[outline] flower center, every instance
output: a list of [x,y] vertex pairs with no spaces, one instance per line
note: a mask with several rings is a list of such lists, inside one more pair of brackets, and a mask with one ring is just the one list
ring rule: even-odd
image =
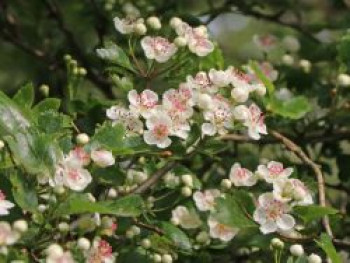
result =
[[153,130],[155,137],[159,139],[166,137],[169,133],[169,130],[167,126],[163,124],[159,124],[155,126]]

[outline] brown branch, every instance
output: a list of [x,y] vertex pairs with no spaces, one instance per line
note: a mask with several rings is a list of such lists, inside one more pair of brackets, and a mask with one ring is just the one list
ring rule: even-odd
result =
[[101,89],[107,97],[112,98],[114,97],[111,87],[110,83],[103,77],[94,70],[89,61],[78,44],[73,34],[66,25],[64,21],[63,16],[57,4],[54,0],[45,0],[44,2],[51,16],[57,23],[59,28],[65,36],[66,39],[71,49],[73,55],[88,72],[87,77]]
[[[276,131],[273,130],[269,132],[278,140],[283,144],[292,152],[297,156],[306,164],[313,170],[316,176],[318,184],[319,204],[324,207],[326,207],[325,186],[325,184],[322,172],[319,166],[309,158],[309,156],[297,145],[292,141],[280,133]],[[327,234],[331,237],[333,238],[333,234],[329,223],[329,219],[326,215],[324,218],[323,216],[323,225]]]
[[147,224],[137,220],[137,219],[134,218],[133,221],[134,224],[140,227],[151,231],[156,233],[160,235],[164,235],[164,231],[161,229],[155,226]]
[[174,161],[170,161],[167,163],[161,168],[157,171],[147,180],[132,192],[133,193],[137,194],[141,194],[145,192],[151,187],[168,172],[178,164]]

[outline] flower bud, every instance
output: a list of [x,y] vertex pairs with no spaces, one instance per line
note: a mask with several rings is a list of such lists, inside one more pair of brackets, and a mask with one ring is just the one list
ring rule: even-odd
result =
[[249,96],[249,91],[247,90],[249,89],[236,87],[231,90],[231,94],[232,98],[236,101],[241,103],[247,101],[247,100]]
[[205,231],[201,231],[196,237],[196,241],[199,243],[204,243],[204,244],[208,242],[209,240],[210,242],[210,238],[207,232]]
[[89,250],[89,249],[91,245],[91,242],[86,238],[82,237],[78,239],[77,244],[78,248],[82,250]]
[[189,174],[184,174],[186,175],[182,175],[181,178],[182,182],[187,186],[192,188],[193,186],[193,179],[191,175]]
[[265,85],[261,84],[259,84],[255,85],[256,89],[255,87],[255,92],[260,96],[265,96],[266,94],[266,90],[267,92]]
[[161,255],[157,254],[154,254],[153,257],[153,262],[158,263],[162,261],[162,259]]
[[24,220],[18,220],[13,223],[13,228],[17,231],[21,233],[23,233],[27,231],[28,229],[28,223]]
[[221,187],[225,189],[230,189],[232,186],[232,182],[228,179],[223,179],[221,182]]
[[50,89],[48,85],[43,84],[43,86],[42,84],[39,88],[40,93],[41,92],[43,96],[47,97],[49,94]]
[[45,210],[47,209],[46,205],[42,204],[41,203],[38,207],[38,211],[41,212],[47,211]]
[[279,249],[283,249],[284,247],[284,242],[282,241],[278,238],[273,238],[271,241],[271,246],[274,248]]
[[135,235],[139,235],[141,233],[141,229],[137,226],[136,227],[135,225],[130,228],[130,229],[134,234]]
[[91,153],[91,158],[97,166],[103,168],[114,165],[115,164],[115,160],[113,156],[112,152],[105,150],[93,150]]
[[56,193],[58,195],[63,195],[65,192],[65,188],[62,186],[58,185],[54,187],[54,193]]
[[134,26],[134,30],[137,35],[145,35],[147,31],[147,30],[146,26],[142,23],[138,23]]
[[141,241],[141,246],[146,249],[150,248],[151,246],[151,241],[148,239],[146,238]]
[[134,179],[136,183],[140,184],[147,180],[148,178],[147,174],[143,172],[140,172],[135,175],[135,179]]
[[51,256],[49,257],[53,257],[57,258],[61,256],[62,254],[63,256],[63,250],[61,246],[57,244],[51,244],[46,250],[47,255]]
[[86,69],[81,67],[81,68],[78,69],[78,71],[79,75],[84,76],[87,74],[87,70]]
[[177,218],[171,218],[171,220],[170,220],[172,224],[177,225],[181,224],[180,223],[179,219]]
[[126,237],[129,239],[131,239],[135,236],[133,231],[130,229],[126,231]]
[[203,109],[210,109],[212,102],[212,97],[211,99],[210,95],[206,94],[200,94],[198,97],[198,106]]
[[296,37],[292,36],[285,36],[283,40],[283,45],[288,51],[292,52],[296,52],[300,49],[300,45],[299,41]]
[[162,261],[160,262],[165,263],[172,263],[173,261],[172,256],[169,254],[165,254],[163,255],[162,256]]
[[290,55],[286,54],[282,56],[282,63],[285,65],[290,66],[294,64],[294,58]]
[[85,133],[81,133],[77,135],[76,140],[77,143],[83,145],[87,144],[90,140],[89,136]]
[[72,58],[69,54],[65,54],[67,55],[64,55],[64,60],[68,62],[73,59]]
[[2,150],[5,146],[5,145],[4,141],[0,140],[0,150]]
[[181,188],[181,194],[186,197],[190,197],[192,194],[192,189],[190,188],[191,187],[185,186]]
[[303,255],[304,254],[304,250],[302,246],[303,245],[297,244],[295,244],[291,246],[290,249],[290,253],[294,256],[299,257]]
[[183,47],[187,45],[187,40],[183,37],[176,37],[174,41],[175,45],[179,47]]
[[118,193],[116,189],[112,188],[111,187],[108,191],[108,197],[111,198],[116,198],[118,195]]
[[309,255],[308,260],[309,263],[322,263],[322,261],[321,257],[316,254],[312,253],[313,254]]
[[340,86],[345,87],[349,87],[350,85],[350,76],[347,74],[339,74],[337,78],[337,81]]
[[299,61],[299,65],[305,73],[310,73],[311,69],[311,62],[309,60],[303,59]]
[[246,120],[249,116],[249,112],[248,108],[244,105],[240,105],[234,108],[234,117],[239,120]]
[[58,224],[58,228],[60,232],[64,233],[68,232],[70,228],[69,226],[70,225],[65,222],[62,222]]
[[172,28],[176,28],[180,26],[182,24],[182,20],[180,18],[176,17],[172,17],[170,21],[170,25]]
[[152,29],[159,30],[161,27],[161,23],[158,17],[152,16],[153,17],[149,17],[146,22],[147,22],[147,23]]

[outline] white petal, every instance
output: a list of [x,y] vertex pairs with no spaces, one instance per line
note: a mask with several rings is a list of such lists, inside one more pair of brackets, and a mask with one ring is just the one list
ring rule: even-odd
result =
[[287,214],[283,214],[280,218],[277,219],[277,225],[280,229],[285,230],[289,230],[293,228],[295,224],[295,220],[291,215]]
[[261,225],[260,229],[263,234],[266,234],[274,232],[277,230],[277,226],[275,222],[271,220],[266,221],[263,225]]

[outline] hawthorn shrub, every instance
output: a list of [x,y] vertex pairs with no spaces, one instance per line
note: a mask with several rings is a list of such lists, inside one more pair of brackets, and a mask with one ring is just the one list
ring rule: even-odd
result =
[[[99,72],[90,67],[75,43],[74,37],[65,25],[58,5],[51,1],[44,1],[49,11],[72,43],[75,51],[64,56],[59,63],[65,66],[66,80],[62,97],[51,97],[52,86],[25,84],[12,97],[0,91],[0,262],[164,262],[263,262],[288,263],[347,262],[347,252],[350,248],[347,209],[349,145],[345,143],[349,136],[349,96],[350,77],[347,73],[349,60],[350,36],[345,33],[337,38],[333,48],[337,61],[314,61],[303,53],[303,43],[293,34],[256,34],[251,41],[261,58],[252,57],[239,65],[229,65],[219,45],[211,35],[205,22],[185,16],[158,16],[152,5],[123,3],[122,11],[113,11],[119,2],[104,2],[105,11],[113,15],[109,22],[115,28],[113,34],[104,38],[94,50],[94,60],[104,66]],[[237,1],[237,10],[265,19],[287,24],[278,17],[256,11],[254,1],[248,5]],[[86,78],[100,86],[106,97],[96,94],[83,95]],[[230,0],[218,7],[209,1],[211,14],[209,22],[219,13],[229,10]],[[306,35],[304,28],[289,24]],[[311,41],[320,41],[310,34]],[[300,90],[308,84],[309,90]]]

